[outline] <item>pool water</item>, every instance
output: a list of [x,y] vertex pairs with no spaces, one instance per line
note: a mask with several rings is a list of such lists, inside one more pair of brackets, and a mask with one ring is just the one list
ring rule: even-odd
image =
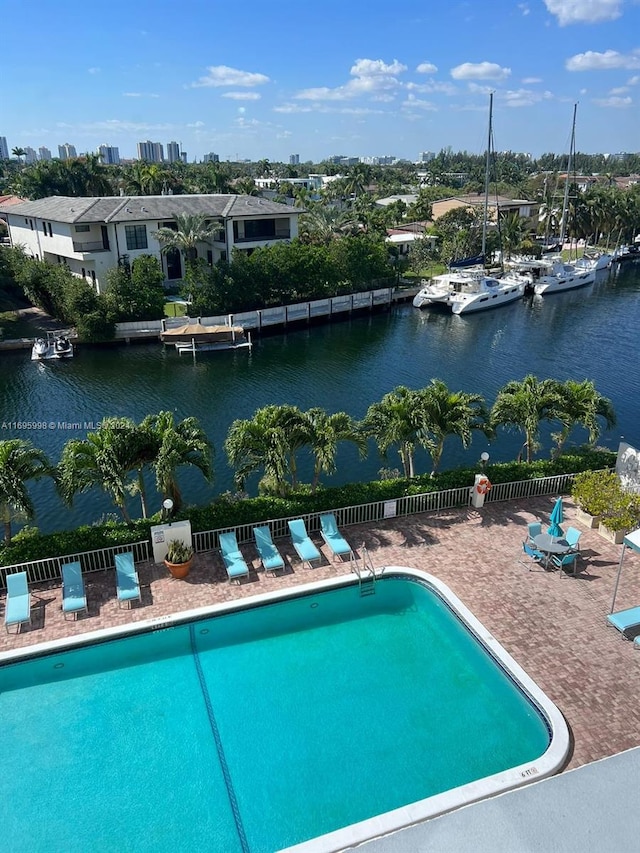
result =
[[361,598],[357,585],[324,591],[127,638],[87,646],[5,666],[0,671],[0,716],[3,734],[0,755],[0,821],[3,849],[42,851],[207,851],[269,853],[541,757],[550,743],[549,727],[541,714],[432,588],[409,578],[390,577],[377,582],[375,595]]

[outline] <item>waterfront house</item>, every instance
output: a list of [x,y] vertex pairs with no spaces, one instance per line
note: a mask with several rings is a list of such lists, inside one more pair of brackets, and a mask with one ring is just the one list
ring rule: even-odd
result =
[[177,250],[163,254],[155,233],[162,227],[176,227],[175,218],[178,214],[201,214],[219,227],[212,240],[198,247],[198,255],[210,264],[226,259],[232,260],[233,251],[247,252],[298,236],[299,209],[252,196],[227,194],[200,194],[176,196],[96,197],[52,197],[15,204],[0,204],[0,214],[6,220],[12,246],[22,246],[28,255],[53,263],[65,264],[72,273],[87,280],[100,292],[106,287],[106,272],[124,260],[131,262],[144,253],[159,258],[167,282],[176,282],[184,276],[183,259]]
[[[537,205],[533,202],[522,199],[514,199],[494,196],[488,200],[488,214],[491,221],[496,221],[496,212],[499,208],[501,216],[517,213],[519,217],[525,219],[529,218],[537,212]],[[485,198],[483,194],[469,194],[432,201],[432,217],[434,221],[451,210],[458,208],[480,209],[484,208]]]

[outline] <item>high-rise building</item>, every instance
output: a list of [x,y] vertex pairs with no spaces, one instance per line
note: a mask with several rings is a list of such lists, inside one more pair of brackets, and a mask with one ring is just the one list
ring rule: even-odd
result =
[[181,162],[180,149],[180,144],[174,141],[170,141],[172,142],[167,143],[167,159],[169,163],[177,162]]
[[0,160],[9,160],[9,152],[6,137],[0,135]]
[[99,146],[98,153],[103,164],[109,165],[118,164],[120,163],[119,148],[104,144]]
[[67,143],[58,146],[58,154],[60,159],[64,160],[77,157],[77,152],[75,146],[69,143]]
[[289,157],[289,164],[292,165],[299,165],[300,161],[300,159],[299,154],[291,154]]
[[52,155],[51,150],[44,146],[42,146],[38,149],[39,153],[39,157],[40,161],[48,161],[52,159]]
[[137,143],[137,147],[138,159],[153,163],[164,162],[164,152],[163,145],[160,143],[148,141]]
[[26,146],[24,149],[25,154],[24,155],[24,164],[32,164],[36,162],[38,158],[37,153],[32,147]]
[[434,152],[424,151],[419,153],[419,162],[423,163],[428,162],[434,160],[436,156]]
[[75,146],[68,143],[63,144],[58,146],[59,158],[62,160],[66,160],[72,158],[76,158],[77,154]]
[[180,158],[182,163],[187,164],[188,161],[187,156],[187,152],[183,150],[182,152],[181,150]]
[[215,153],[211,152],[209,153],[204,155],[203,157],[203,161],[204,163],[211,162],[216,162],[216,163],[220,161],[219,155]]

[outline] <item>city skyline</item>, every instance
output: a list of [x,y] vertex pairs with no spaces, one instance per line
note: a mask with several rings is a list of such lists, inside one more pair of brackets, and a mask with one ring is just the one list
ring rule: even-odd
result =
[[[30,23],[38,50],[35,56],[23,47],[18,16],[5,17],[5,106],[0,131],[14,147],[55,150],[69,139],[79,152],[96,151],[102,145],[118,148],[121,159],[134,159],[141,140],[179,141],[192,162],[215,150],[222,160],[269,160],[287,163],[293,151],[304,161],[318,162],[336,154],[366,158],[389,154],[416,162],[421,151],[455,150],[478,154],[485,150],[489,92],[493,92],[495,148],[539,155],[568,151],[572,105],[578,102],[577,149],[585,153],[637,152],[640,135],[640,5],[637,0],[478,0],[428,8],[417,0],[409,0],[396,12],[380,0],[371,0],[365,13],[332,0],[326,0],[321,17],[310,7],[282,0],[276,16],[243,16],[242,39],[211,39],[207,26],[188,28],[188,50],[167,52],[166,18],[147,0],[133,7],[114,0],[108,11],[90,7],[80,16],[72,16],[69,0],[63,0],[54,8],[42,7]],[[214,16],[217,33],[228,32],[235,20],[230,6],[186,0],[181,15],[204,22]],[[74,43],[74,51],[61,53],[56,46],[63,37]]]

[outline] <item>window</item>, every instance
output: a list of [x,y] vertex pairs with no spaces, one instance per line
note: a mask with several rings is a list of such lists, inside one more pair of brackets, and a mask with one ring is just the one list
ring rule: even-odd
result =
[[25,220],[25,225],[28,224],[28,221],[26,217]]
[[32,219],[29,219],[29,223],[31,230],[34,230],[34,226],[33,221]]
[[86,278],[86,271],[84,267],[82,268],[81,269],[82,277],[85,278]]
[[262,220],[248,220],[244,222],[245,240],[256,240],[267,239],[275,237],[275,219],[264,219]]
[[52,237],[52,228],[51,223],[48,223],[48,227],[49,237]]
[[207,262],[209,266],[213,266],[213,253],[211,250],[207,250]]
[[139,249],[147,249],[148,247],[146,227],[145,225],[125,225],[125,233],[128,251]]
[[91,270],[90,272],[93,286],[95,287],[96,283],[96,275],[94,270]]
[[85,224],[86,225],[76,225],[75,227],[75,231],[79,233],[85,233],[90,231],[90,226]]
[[46,221],[45,223],[43,220],[42,225],[44,236],[47,236],[47,234]]

